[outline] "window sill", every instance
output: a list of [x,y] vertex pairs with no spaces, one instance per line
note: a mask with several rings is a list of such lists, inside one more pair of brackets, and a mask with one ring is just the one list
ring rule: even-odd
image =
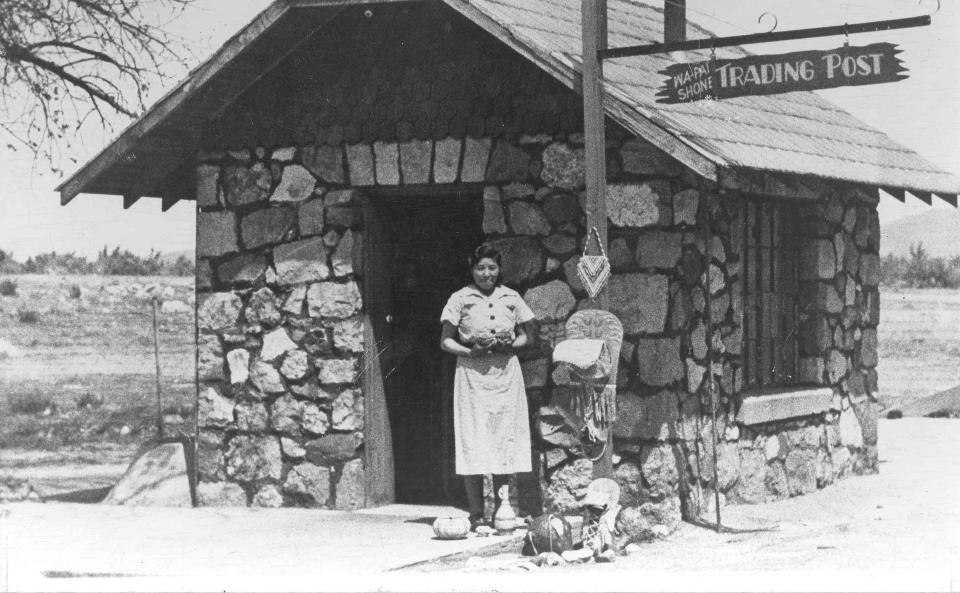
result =
[[741,407],[737,417],[737,422],[749,426],[822,413],[830,409],[833,399],[833,390],[829,387],[818,387],[814,388],[797,388],[786,390],[778,390],[767,392],[752,392],[744,394]]

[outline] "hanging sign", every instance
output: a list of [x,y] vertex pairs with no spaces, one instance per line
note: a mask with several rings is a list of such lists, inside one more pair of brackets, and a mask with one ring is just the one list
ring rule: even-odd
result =
[[844,46],[831,50],[815,50],[776,55],[761,55],[732,59],[720,59],[672,65],[659,72],[668,78],[657,94],[659,103],[680,103],[711,99],[722,99],[751,95],[763,95],[861,85],[895,82],[908,77],[900,59],[896,57],[902,50],[889,43],[877,43],[860,47]]

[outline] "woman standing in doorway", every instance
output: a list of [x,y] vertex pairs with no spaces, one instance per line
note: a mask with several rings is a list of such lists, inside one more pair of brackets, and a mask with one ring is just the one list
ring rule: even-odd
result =
[[500,284],[501,255],[489,245],[481,245],[470,255],[469,262],[472,283],[451,295],[441,315],[443,325],[440,342],[442,350],[457,356],[454,389],[454,425],[457,474],[464,477],[471,522],[473,528],[484,523],[483,502],[483,474],[493,474],[495,494],[512,473],[531,471],[531,450],[527,400],[520,364],[514,351],[528,344],[526,324],[534,319],[533,313],[517,292]]

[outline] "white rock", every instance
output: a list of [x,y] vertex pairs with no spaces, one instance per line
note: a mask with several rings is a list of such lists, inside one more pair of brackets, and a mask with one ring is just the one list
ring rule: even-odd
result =
[[264,335],[263,341],[263,345],[260,356],[262,360],[269,361],[274,360],[286,352],[297,348],[296,344],[290,339],[284,328],[277,328],[276,330]]
[[624,548],[624,552],[629,555],[629,554],[633,554],[642,551],[642,547],[636,543],[630,543]]
[[284,360],[280,370],[284,377],[294,380],[301,379],[307,373],[308,367],[308,358],[306,352],[299,350],[292,350]]
[[192,308],[185,302],[177,300],[166,300],[161,306],[161,312],[165,314],[179,314],[192,312]]
[[283,454],[294,459],[299,459],[304,457],[306,453],[306,449],[296,441],[288,437],[281,437],[280,440]]
[[546,284],[532,288],[524,294],[524,299],[540,321],[565,320],[576,305],[576,300],[567,284],[559,280],[554,280]]
[[280,162],[288,162],[293,160],[295,155],[296,149],[295,147],[281,147],[273,150],[271,156],[272,160]]
[[840,413],[839,426],[841,441],[842,445],[858,448],[863,447],[863,433],[861,424],[853,409],[849,408]]
[[289,165],[284,168],[280,182],[270,197],[270,201],[275,202],[299,202],[308,198],[313,192],[316,180],[308,170],[299,165]]
[[579,563],[588,561],[593,555],[592,550],[585,548],[575,550],[568,550],[563,552],[561,556],[566,562],[573,563]]
[[0,360],[7,358],[13,358],[22,356],[22,351],[11,343],[3,339],[0,339]]
[[249,376],[249,352],[244,349],[235,349],[227,353],[227,360],[229,371],[229,376],[231,384],[241,384],[246,382]]

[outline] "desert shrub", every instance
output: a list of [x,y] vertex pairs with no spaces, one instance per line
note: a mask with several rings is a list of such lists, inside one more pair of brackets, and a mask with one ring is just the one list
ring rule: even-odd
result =
[[172,261],[164,259],[161,253],[152,250],[146,258],[116,247],[111,251],[105,246],[94,262],[88,261],[86,257],[70,253],[47,252],[30,257],[23,263],[16,261],[11,254],[0,249],[0,274],[89,274],[143,276],[163,275],[190,276],[194,274],[194,260],[181,255]]
[[123,275],[146,276],[157,275],[162,271],[163,265],[160,253],[152,250],[147,258],[140,257],[126,250],[121,251],[117,246],[112,252],[108,252],[106,245],[98,256],[97,261],[93,264],[98,274],[111,275]]
[[81,296],[81,287],[77,284],[73,284],[68,287],[68,294],[69,298],[74,299],[79,299]]
[[78,408],[100,408],[104,403],[105,399],[103,395],[90,392],[85,392],[84,394],[77,398],[76,403]]
[[12,394],[9,399],[9,404],[10,412],[15,415],[38,415],[48,410],[55,410],[56,406],[52,399],[38,390],[25,391]]
[[39,320],[39,316],[35,311],[27,309],[20,309],[17,314],[19,322],[24,323],[37,323]]
[[165,264],[165,273],[175,276],[193,276],[195,273],[195,265],[193,260],[181,255],[171,264]]
[[93,270],[85,257],[75,255],[74,253],[58,254],[55,252],[50,252],[41,254],[28,258],[23,265],[24,272],[34,274],[84,274],[89,273]]
[[5,279],[0,282],[0,296],[16,296],[17,292],[17,283],[14,281],[9,279]]
[[960,288],[960,255],[950,258],[930,256],[921,242],[911,245],[909,257],[897,256],[892,254],[888,255],[881,260],[881,283],[893,286],[899,285],[914,288]]
[[13,259],[13,254],[2,249],[0,249],[0,274],[18,274],[23,273],[22,264]]

